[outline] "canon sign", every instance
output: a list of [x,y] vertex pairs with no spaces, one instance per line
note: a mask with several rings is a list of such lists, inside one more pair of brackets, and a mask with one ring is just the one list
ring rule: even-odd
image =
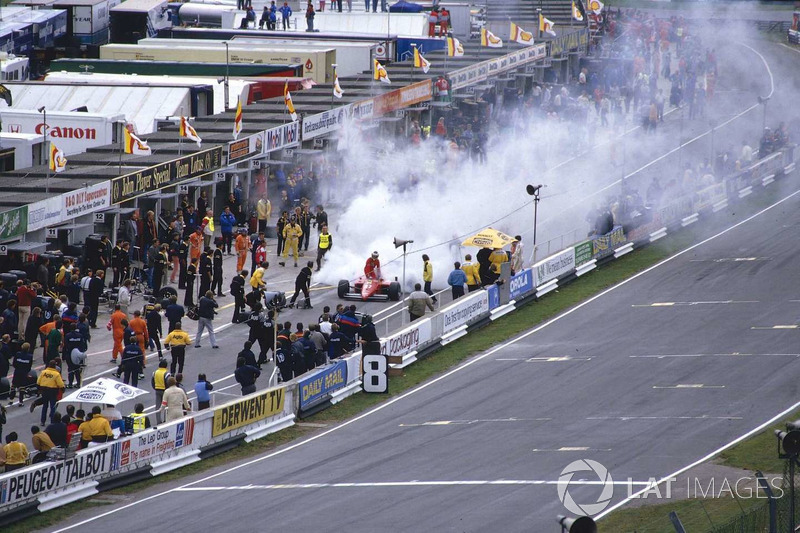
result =
[[43,135],[47,128],[47,135],[54,138],[81,139],[95,140],[97,137],[97,129],[91,128],[47,126],[43,123],[41,123],[36,126],[35,131],[38,134]]

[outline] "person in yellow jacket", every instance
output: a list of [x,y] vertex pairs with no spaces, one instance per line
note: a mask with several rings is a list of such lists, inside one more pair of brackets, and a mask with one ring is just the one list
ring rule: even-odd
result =
[[430,296],[431,296],[433,303],[437,303],[437,298],[433,294],[431,286],[433,279],[433,267],[431,263],[427,254],[422,254],[423,266],[423,270],[424,292]]
[[327,224],[321,225],[321,232],[319,236],[317,252],[317,257],[316,261],[317,265],[316,271],[319,271],[321,267],[321,262],[325,255],[332,247],[332,237],[329,233]]
[[491,263],[491,271],[495,274],[499,276],[501,271],[501,264],[510,261],[506,252],[499,248],[495,248],[488,258]]
[[152,375],[151,384],[155,392],[155,405],[157,421],[159,424],[162,423],[160,410],[164,392],[167,387],[167,380],[171,375],[168,369],[168,365],[167,360],[163,359],[159,362],[159,366]]
[[[303,235],[303,231],[293,218],[288,225],[284,226],[283,233],[284,240],[285,242],[283,252],[283,257],[287,259],[290,249],[294,258],[294,266],[297,267],[298,252],[299,244],[299,238]],[[280,262],[280,266],[285,266],[285,262]]]
[[26,465],[29,458],[29,453],[25,444],[17,441],[19,435],[15,432],[11,432],[6,437],[6,444],[3,448],[5,459],[5,472],[9,472],[17,469],[22,468]]
[[465,257],[465,262],[461,265],[461,269],[465,272],[467,279],[467,283],[468,291],[471,292],[481,288],[480,267],[478,263],[472,263],[472,256],[468,253]]
[[111,429],[109,421],[101,414],[102,410],[99,405],[92,408],[92,418],[80,424],[78,431],[81,432],[81,447],[85,448],[89,442],[106,442],[113,439],[113,432]]
[[262,290],[266,288],[266,281],[264,277],[270,263],[263,261],[251,276],[250,281],[251,288],[255,290],[259,289]]
[[164,340],[164,344],[171,352],[171,361],[170,372],[174,375],[183,372],[185,357],[185,351],[187,346],[191,345],[192,341],[188,333],[182,330],[182,324],[177,322],[174,329],[170,332]]
[[48,406],[50,410],[50,421],[53,422],[53,416],[55,412],[55,406],[58,400],[59,391],[65,389],[65,385],[59,371],[56,367],[56,361],[52,360],[47,363],[47,367],[39,376],[37,382],[43,403],[40,422],[44,426],[47,416]]
[[267,197],[264,195],[257,201],[256,210],[258,222],[258,232],[266,232],[266,228],[270,217],[272,208],[271,203]]
[[206,216],[202,220],[201,226],[203,231],[204,249],[210,247],[212,237],[213,237],[215,229],[214,222],[213,209],[207,209]]

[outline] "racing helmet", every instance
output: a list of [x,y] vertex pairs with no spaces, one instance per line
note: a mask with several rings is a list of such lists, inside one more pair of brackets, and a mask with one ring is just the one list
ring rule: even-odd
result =
[[377,251],[373,251],[371,255],[371,256],[373,259],[377,259],[379,256],[378,252]]

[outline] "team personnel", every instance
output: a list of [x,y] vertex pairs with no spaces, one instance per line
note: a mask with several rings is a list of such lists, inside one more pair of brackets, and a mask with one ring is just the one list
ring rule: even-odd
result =
[[[168,334],[164,341],[164,345],[171,353],[171,360],[170,371],[173,375],[178,372],[182,374],[185,360],[185,353],[187,346],[190,346],[192,341],[188,333],[183,330],[181,322],[177,322],[174,329]],[[166,379],[168,375],[163,378]]]
[[304,295],[305,301],[303,309],[313,309],[310,300],[310,282],[312,274],[313,261],[308,261],[305,267],[303,267],[296,278],[294,295],[290,301],[290,306],[294,306],[296,300],[301,291]]
[[125,346],[122,354],[123,382],[126,384],[130,384],[135,387],[138,387],[139,373],[143,371],[144,367],[144,354],[140,346],[141,342],[141,336],[137,334],[131,335],[130,343]]
[[167,383],[168,379],[171,375],[167,368],[168,365],[166,360],[160,360],[159,366],[153,374],[151,380],[151,384],[155,392],[155,405],[157,421],[159,424],[162,422],[160,409],[163,398],[163,394],[167,387]]
[[470,254],[465,255],[465,261],[461,266],[462,271],[465,273],[467,286],[469,293],[481,288],[480,266],[476,263],[472,263],[472,258]]
[[[285,260],[288,256],[289,252],[291,252],[294,258],[294,266],[297,267],[297,260],[298,258],[300,237],[303,235],[303,231],[293,218],[283,229],[284,247],[282,256]],[[278,263],[282,266],[285,266],[285,261]]]
[[332,236],[328,232],[328,227],[326,223],[321,226],[321,232],[319,235],[316,263],[317,265],[316,271],[319,271],[321,267],[321,262],[325,255],[332,247]]
[[243,270],[247,257],[247,253],[250,248],[251,243],[245,229],[241,229],[238,233],[237,237],[236,237],[234,246],[237,258],[237,273]]
[[235,297],[232,323],[238,323],[242,321],[241,315],[245,312],[245,281],[248,275],[248,270],[241,270],[239,274],[234,277],[230,285],[230,293]]
[[433,267],[431,263],[427,254],[422,254],[423,266],[423,270],[424,292],[430,296],[431,296],[433,303],[437,303],[437,299],[434,295],[431,288],[431,284],[433,280]]
[[47,418],[48,407],[50,411],[50,422],[53,422],[53,417],[55,413],[55,406],[58,399],[58,393],[66,388],[60,373],[56,367],[56,362],[52,360],[48,362],[47,367],[39,376],[37,382],[43,403],[40,420],[42,426],[44,425]]

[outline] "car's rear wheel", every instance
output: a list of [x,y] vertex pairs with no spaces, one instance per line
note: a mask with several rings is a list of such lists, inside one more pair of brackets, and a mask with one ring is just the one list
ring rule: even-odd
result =
[[348,280],[340,280],[338,283],[338,297],[342,299],[345,298],[350,289],[350,284]]
[[400,299],[401,289],[400,282],[394,281],[389,284],[388,291],[388,296],[391,301],[397,301]]

